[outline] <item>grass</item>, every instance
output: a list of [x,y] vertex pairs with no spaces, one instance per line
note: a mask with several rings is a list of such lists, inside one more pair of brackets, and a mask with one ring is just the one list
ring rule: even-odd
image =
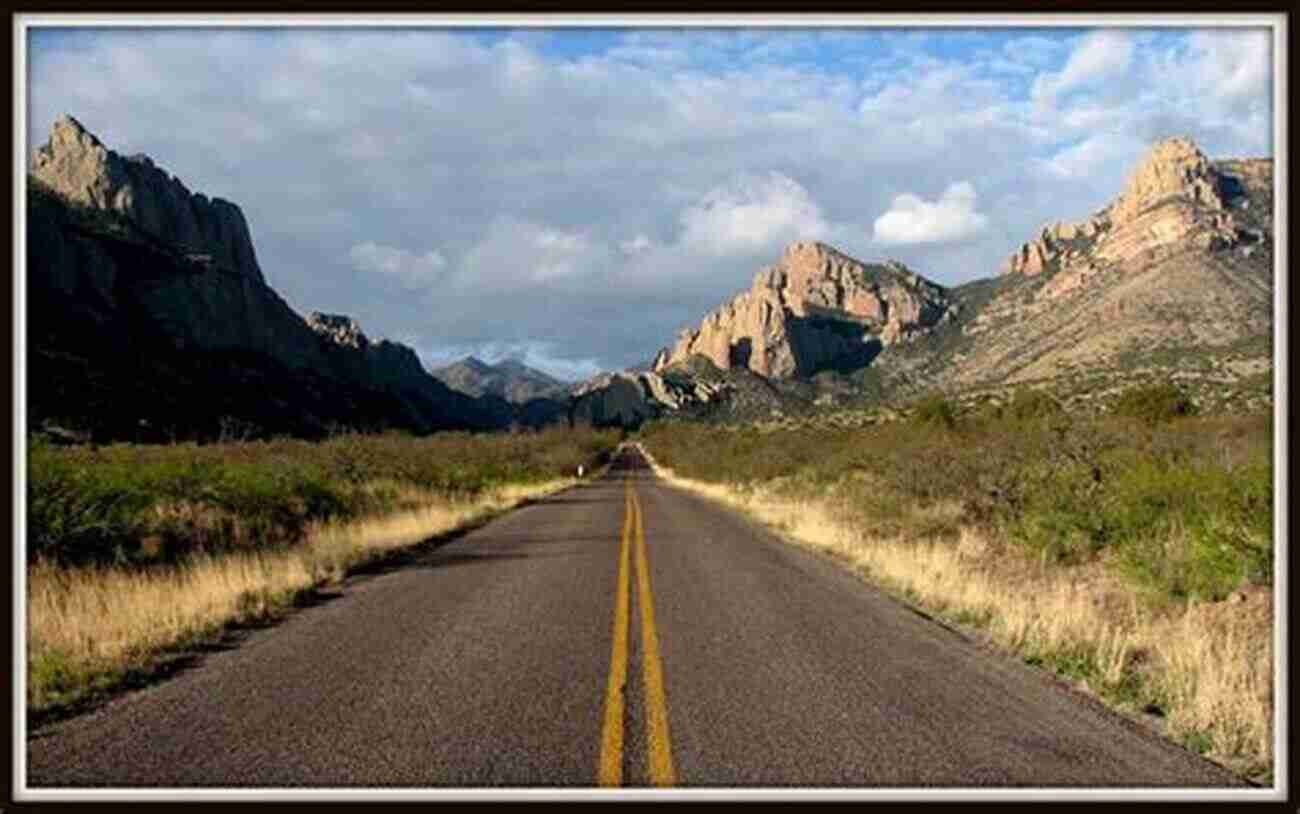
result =
[[177,656],[237,625],[277,617],[324,585],[336,583],[362,565],[482,521],[527,500],[568,486],[579,462],[591,470],[618,443],[614,433],[553,431],[521,436],[347,437],[320,444],[290,441],[160,447],[120,446],[97,450],[32,447],[29,472],[28,660],[27,699],[29,714],[37,721],[81,708],[110,692],[149,678]]
[[55,447],[36,438],[28,446],[27,522],[29,559],[51,559],[63,564],[165,565],[194,554],[254,550],[300,543],[313,523],[335,519],[357,519],[412,509],[433,500],[472,498],[506,484],[542,482],[566,475],[607,455],[617,441],[611,432],[552,429],[536,433],[485,435],[446,433],[420,438],[399,434],[339,436],[324,442],[288,440],[198,444]]
[[1271,416],[1205,416],[1158,423],[1122,416],[1079,419],[1045,404],[1019,399],[1024,410],[960,417],[950,426],[923,416],[852,431],[808,426],[770,431],[705,432],[684,424],[651,425],[642,431],[641,443],[676,482],[747,512],[799,542],[837,556],[866,578],[948,620],[972,628],[1001,647],[1076,682],[1121,711],[1155,718],[1168,736],[1248,776],[1268,778],[1272,763],[1272,521]]

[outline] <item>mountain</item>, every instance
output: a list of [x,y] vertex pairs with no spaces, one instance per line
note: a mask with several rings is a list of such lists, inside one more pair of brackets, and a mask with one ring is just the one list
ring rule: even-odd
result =
[[1134,169],[1116,200],[1081,221],[1050,223],[1013,252],[998,275],[945,289],[896,262],[864,263],[819,242],[792,243],[774,265],[758,273],[750,289],[718,307],[655,358],[652,372],[613,373],[579,391],[572,413],[575,419],[628,425],[663,415],[749,420],[764,415],[784,415],[837,405],[906,401],[933,389],[973,398],[1001,398],[1010,388],[1045,387],[1071,406],[1099,406],[1132,384],[1173,377],[1205,407],[1261,407],[1271,400],[1273,268],[1272,161],[1267,159],[1209,160],[1189,138],[1173,138],[1156,143]]
[[954,392],[994,392],[1018,386],[1048,387],[1069,403],[1101,402],[1133,383],[1171,377],[1187,387],[1204,406],[1261,406],[1271,397],[1274,239],[1271,160],[1263,159],[1210,161],[1190,139],[1176,138],[1157,143],[1138,164],[1117,199],[1080,222],[1050,223],[1012,254],[998,277],[950,289],[950,296],[965,307],[961,317],[923,340],[881,357],[878,372],[886,390],[900,394],[936,388]]
[[248,225],[239,207],[222,199],[191,193],[181,181],[156,166],[147,155],[124,157],[106,147],[71,116],[64,116],[54,123],[49,142],[35,151],[30,174],[63,199],[90,209],[119,213],[140,229],[196,259],[213,263],[259,282],[265,282],[256,258]]
[[514,409],[501,398],[475,399],[456,392],[426,373],[412,348],[384,340],[372,343],[347,316],[315,314],[304,320],[268,285],[259,266],[246,220],[236,204],[195,194],[144,156],[126,158],[110,150],[71,116],[56,121],[48,143],[35,152],[28,181],[27,260],[28,420],[32,428],[47,424],[73,428],[99,439],[157,440],[279,434],[320,436],[339,429],[494,429],[514,421]]
[[566,401],[573,385],[530,367],[515,359],[506,359],[494,365],[484,362],[471,355],[457,362],[431,371],[432,375],[459,392],[475,397],[487,394],[499,397],[513,404],[521,405],[537,399],[546,399]]
[[952,317],[954,311],[944,289],[894,261],[867,265],[820,242],[796,242],[789,246],[776,264],[756,274],[751,288],[704,317],[698,329],[684,331],[673,348],[661,351],[653,366],[657,372],[699,354],[721,369],[745,368],[768,378],[808,377],[822,370],[853,370],[865,367],[887,346],[918,336]]

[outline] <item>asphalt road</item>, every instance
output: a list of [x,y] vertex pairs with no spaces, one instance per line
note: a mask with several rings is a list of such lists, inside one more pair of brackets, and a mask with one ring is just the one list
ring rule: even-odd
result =
[[511,513],[396,570],[351,580],[329,601],[310,607],[158,685],[126,695],[95,712],[46,727],[29,738],[28,781],[31,787],[501,787],[574,786],[1041,787],[1202,787],[1240,784],[1232,775],[1059,687],[1041,673],[986,651],[878,593],[824,557],[782,543],[744,518],[660,482],[631,450],[603,477]]

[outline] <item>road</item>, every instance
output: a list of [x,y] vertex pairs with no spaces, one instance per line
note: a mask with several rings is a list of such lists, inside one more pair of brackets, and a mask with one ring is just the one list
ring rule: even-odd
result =
[[657,480],[637,451],[628,449],[603,477],[526,506],[393,570],[349,580],[334,599],[309,607],[155,686],[125,695],[95,712],[46,727],[29,739],[28,780],[31,787],[535,787],[539,786],[842,787],[1202,787],[1240,784],[1234,776],[1057,686],[1043,674],[981,648],[891,600],[826,558],[781,542],[746,519]]

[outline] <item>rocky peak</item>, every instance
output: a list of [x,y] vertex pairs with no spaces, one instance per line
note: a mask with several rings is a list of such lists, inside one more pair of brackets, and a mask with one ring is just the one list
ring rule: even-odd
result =
[[142,154],[125,157],[106,147],[74,117],[65,114],[54,123],[48,142],[33,153],[31,174],[65,199],[85,207],[116,212],[130,219],[139,227],[188,254],[209,255],[215,265],[265,283],[256,257],[247,223],[239,207],[221,199],[191,193],[183,184]]
[[821,242],[801,241],[788,246],[776,264],[757,273],[750,289],[706,315],[698,328],[684,330],[674,348],[658,353],[653,368],[657,372],[699,354],[720,368],[744,367],[766,377],[806,376],[826,366],[864,366],[879,348],[927,330],[948,312],[944,291],[896,261],[867,265]]
[[493,371],[493,367],[487,363],[472,355],[466,357],[461,363],[464,367],[481,374],[489,373]]
[[1225,199],[1225,180],[1192,140],[1178,136],[1155,143],[1132,173],[1121,195],[1108,206],[1081,223],[1056,223],[1044,227],[1037,236],[1021,245],[1008,260],[1003,271],[1033,276],[1049,271],[1069,270],[1086,274],[1100,263],[1121,263],[1139,255],[1180,245],[1189,238],[1200,248],[1215,250],[1235,245],[1239,236]]
[[1218,173],[1204,154],[1189,138],[1175,137],[1156,143],[1131,175],[1123,192],[1110,208],[1109,215],[1112,222],[1119,224],[1127,223],[1146,209],[1173,196],[1213,210],[1220,210],[1225,207],[1220,190],[1221,184]]
[[305,319],[308,326],[319,335],[338,345],[364,349],[370,344],[369,340],[361,330],[358,322],[347,315],[331,314],[314,311],[307,315]]

